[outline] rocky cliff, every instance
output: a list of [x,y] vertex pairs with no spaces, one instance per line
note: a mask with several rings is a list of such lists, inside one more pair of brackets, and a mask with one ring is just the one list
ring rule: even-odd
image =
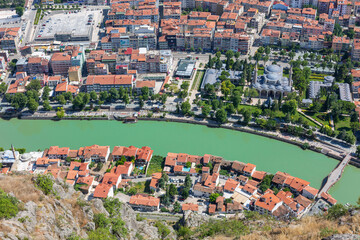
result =
[[[109,216],[109,214],[105,208],[102,200],[98,199],[94,199],[88,202],[83,200],[83,194],[74,190],[74,188],[66,184],[56,180],[53,185],[53,189],[56,194],[46,195],[40,190],[34,186],[31,175],[18,175],[8,176],[0,175],[0,188],[11,195],[15,197],[20,201],[21,209],[16,216],[10,219],[4,219],[0,220],[0,239],[18,240],[19,239],[70,239],[75,236],[85,240],[88,236],[88,233],[95,229],[94,215],[100,213]],[[128,204],[121,204],[119,215],[123,220],[128,231],[126,239],[137,239],[142,237],[145,239],[161,239],[158,232],[158,228],[154,226],[154,223],[145,220],[139,221],[136,220],[136,214]],[[166,226],[171,230],[166,239],[176,239],[175,231],[169,226]]]

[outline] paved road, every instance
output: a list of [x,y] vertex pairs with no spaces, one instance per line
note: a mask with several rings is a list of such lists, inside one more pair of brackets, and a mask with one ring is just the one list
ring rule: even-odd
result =
[[344,169],[349,162],[351,158],[351,156],[349,153],[342,161],[329,175],[327,181],[321,190],[318,195],[321,196],[321,193],[325,192],[326,194],[332,186],[340,179],[344,170]]

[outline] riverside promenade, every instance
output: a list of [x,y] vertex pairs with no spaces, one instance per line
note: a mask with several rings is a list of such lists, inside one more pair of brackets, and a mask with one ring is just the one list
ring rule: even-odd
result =
[[332,186],[337,182],[339,181],[345,168],[348,164],[350,161],[351,157],[350,153],[345,156],[345,157],[336,167],[325,179],[327,180],[321,189],[318,194],[318,196],[321,196],[322,193],[327,193]]

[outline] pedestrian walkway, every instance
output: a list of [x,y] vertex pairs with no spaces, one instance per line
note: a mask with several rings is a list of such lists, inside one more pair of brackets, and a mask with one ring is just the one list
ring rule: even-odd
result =
[[319,192],[318,195],[320,197],[323,192],[326,193],[327,193],[332,186],[338,181],[339,181],[346,166],[350,161],[351,157],[350,153],[346,155],[346,156],[342,161],[342,162],[338,164],[336,168],[327,176],[326,182]]

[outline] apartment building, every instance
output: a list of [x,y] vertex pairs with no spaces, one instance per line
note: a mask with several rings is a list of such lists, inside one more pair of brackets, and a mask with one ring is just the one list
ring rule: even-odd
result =
[[129,88],[133,88],[135,83],[135,80],[133,75],[89,75],[85,81],[84,80],[85,91],[87,92],[96,91],[94,92],[108,91],[112,88],[118,89],[121,87],[129,89]]

